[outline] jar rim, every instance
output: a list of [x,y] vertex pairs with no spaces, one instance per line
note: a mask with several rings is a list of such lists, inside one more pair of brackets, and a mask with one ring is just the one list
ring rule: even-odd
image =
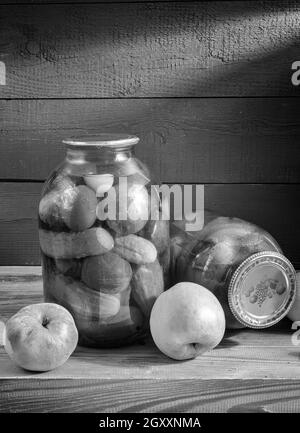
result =
[[99,133],[95,134],[89,134],[78,136],[73,136],[62,140],[63,143],[69,146],[87,146],[110,147],[129,147],[134,145],[139,142],[139,137],[123,133]]

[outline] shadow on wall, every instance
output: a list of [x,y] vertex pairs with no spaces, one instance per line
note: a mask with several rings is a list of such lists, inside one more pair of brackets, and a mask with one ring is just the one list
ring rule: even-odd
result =
[[11,7],[4,9],[1,21],[1,58],[14,73],[5,89],[0,89],[0,96],[31,97],[163,97],[243,96],[292,94],[293,90],[290,84],[291,63],[299,58],[300,46],[299,34],[300,20],[300,7],[294,2],[232,2],[152,3],[68,5],[43,5]]

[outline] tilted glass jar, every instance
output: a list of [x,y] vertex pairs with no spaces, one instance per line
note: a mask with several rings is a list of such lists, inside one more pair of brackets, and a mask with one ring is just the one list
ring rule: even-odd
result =
[[169,222],[161,218],[162,203],[157,189],[146,166],[134,156],[134,146],[139,141],[138,137],[121,134],[100,134],[96,136],[88,136],[68,139],[63,141],[66,146],[66,157],[62,164],[51,174],[44,187],[39,207],[39,234],[42,259],[45,301],[58,303],[68,309],[73,316],[79,332],[79,344],[100,347],[113,347],[129,344],[143,337],[147,334],[151,309],[155,300],[164,289],[164,282],[167,278],[170,256],[169,233]]
[[194,232],[186,232],[182,230],[183,224],[180,225],[181,229],[177,229],[171,239],[172,273],[173,283],[181,281],[189,281],[200,284],[214,293],[221,303],[225,313],[227,328],[240,328],[244,327],[261,328],[269,327],[283,318],[291,307],[295,297],[296,277],[294,268],[287,258],[283,255],[280,246],[270,234],[258,226],[238,218],[222,217],[212,218],[201,230]]

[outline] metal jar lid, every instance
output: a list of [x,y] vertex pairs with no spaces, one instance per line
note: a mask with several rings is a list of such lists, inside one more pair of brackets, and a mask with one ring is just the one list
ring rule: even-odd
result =
[[250,328],[264,328],[272,326],[279,321],[287,314],[295,299],[296,293],[296,272],[289,260],[281,254],[273,251],[266,251],[254,254],[244,261],[236,270],[231,280],[228,292],[228,297],[229,305],[233,314],[239,322]]
[[67,138],[63,140],[63,143],[71,147],[83,146],[90,147],[94,146],[97,147],[129,147],[138,143],[140,139],[136,136],[123,133],[99,133],[97,134],[86,134],[86,135]]

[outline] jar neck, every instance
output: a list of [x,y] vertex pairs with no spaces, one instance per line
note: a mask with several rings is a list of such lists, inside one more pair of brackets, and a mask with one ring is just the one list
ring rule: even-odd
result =
[[109,164],[116,162],[123,162],[129,159],[134,156],[134,145],[130,146],[122,147],[116,147],[94,146],[70,146],[66,145],[66,159],[69,163],[74,164],[82,164],[86,162],[91,162],[100,163],[104,165]]

